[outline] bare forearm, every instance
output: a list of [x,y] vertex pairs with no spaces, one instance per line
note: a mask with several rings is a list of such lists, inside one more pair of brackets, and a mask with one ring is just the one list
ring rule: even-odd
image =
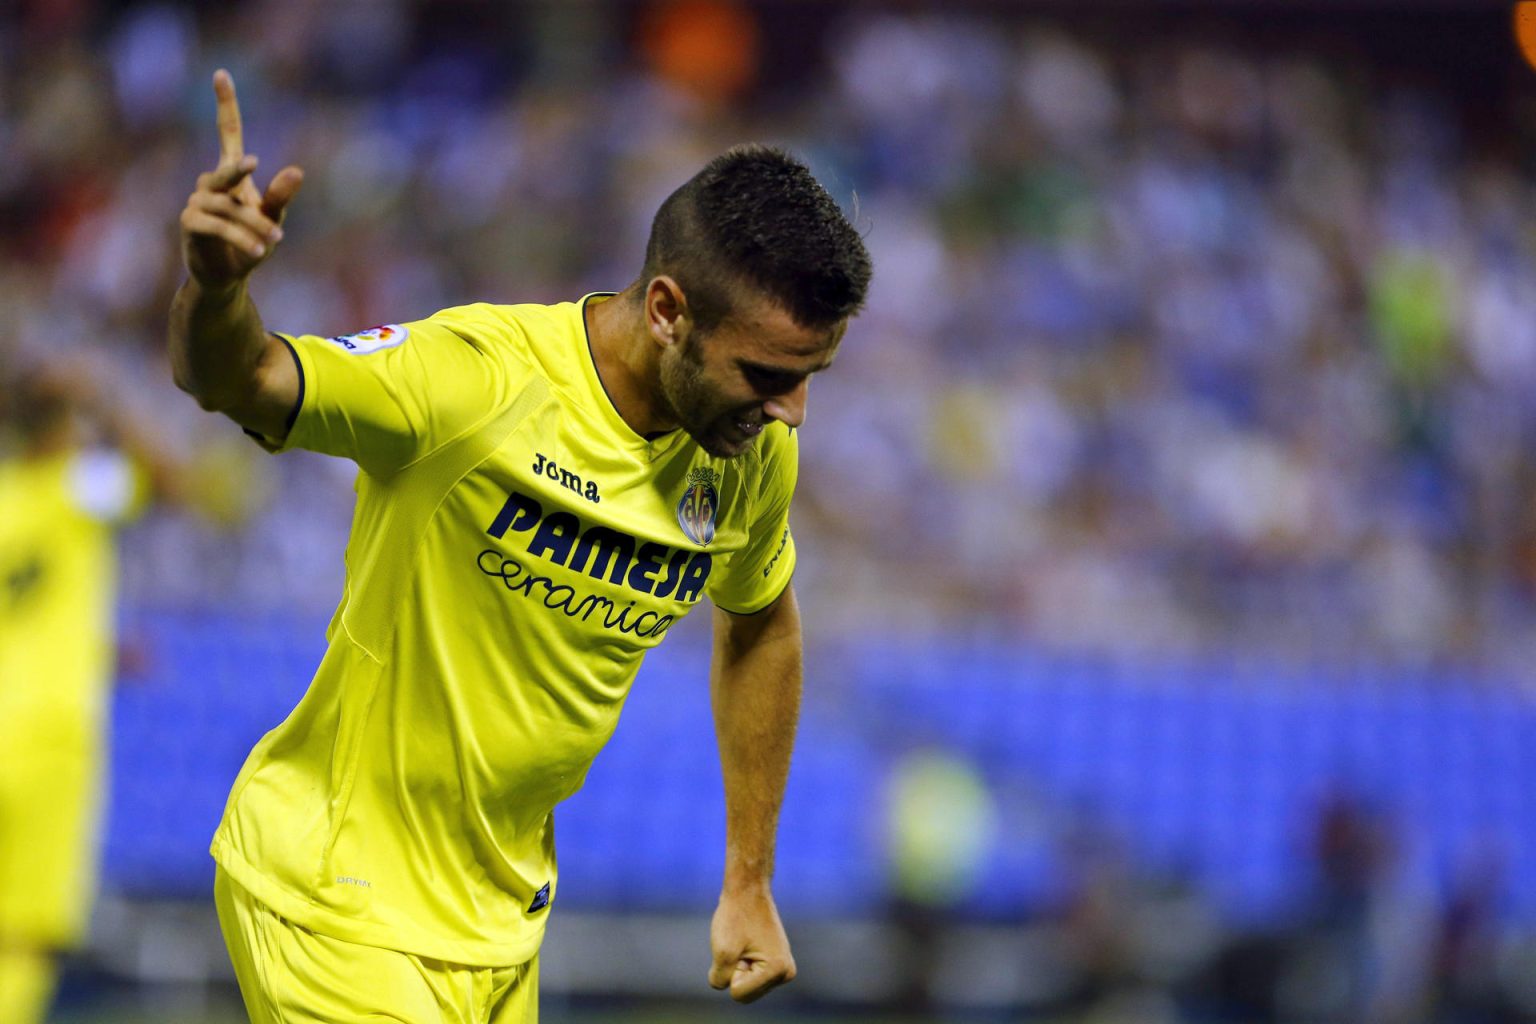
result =
[[797,727],[802,681],[802,648],[799,616],[792,592],[787,591],[774,608],[759,614],[768,617],[760,623],[718,612],[726,620],[717,626],[712,687],[716,730],[727,805],[727,842],[724,890],[766,889],[772,877],[777,825]]
[[206,410],[228,409],[247,400],[257,380],[257,371],[267,344],[266,329],[243,281],[223,289],[211,290],[190,277],[179,289],[173,301],[169,324],[169,355],[176,385],[196,398]]

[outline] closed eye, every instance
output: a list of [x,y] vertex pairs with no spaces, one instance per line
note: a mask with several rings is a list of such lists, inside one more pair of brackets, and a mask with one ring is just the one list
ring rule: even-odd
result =
[[756,391],[766,394],[781,394],[792,390],[804,379],[804,375],[751,364],[743,364],[743,372],[747,381]]

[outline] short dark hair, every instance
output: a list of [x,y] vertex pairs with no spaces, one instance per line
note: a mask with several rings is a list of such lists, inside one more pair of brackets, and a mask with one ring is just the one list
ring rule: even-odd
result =
[[759,144],[742,144],[718,156],[664,200],[653,221],[643,272],[647,279],[667,273],[683,288],[696,328],[706,332],[731,314],[733,288],[744,284],[755,287],[784,308],[803,328],[829,327],[857,313],[864,303],[873,267],[863,241],[834,200],[803,163],[782,149]]

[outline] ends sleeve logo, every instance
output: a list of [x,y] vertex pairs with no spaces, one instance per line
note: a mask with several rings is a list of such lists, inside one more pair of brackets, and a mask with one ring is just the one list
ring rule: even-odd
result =
[[330,340],[353,354],[363,355],[398,346],[407,340],[410,331],[405,326],[397,324],[387,324],[372,327],[356,334],[332,337]]

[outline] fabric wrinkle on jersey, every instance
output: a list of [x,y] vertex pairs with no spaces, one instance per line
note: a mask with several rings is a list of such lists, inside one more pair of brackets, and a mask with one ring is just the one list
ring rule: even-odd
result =
[[[705,595],[730,612],[750,613],[770,605],[789,583],[795,560],[787,513],[797,474],[797,439],[782,423],[767,428],[750,451],[730,461],[709,455],[681,430],[647,442],[626,425],[602,388],[586,336],[584,309],[591,296],[575,304],[455,307],[420,321],[338,339],[287,335],[303,379],[300,408],[282,449],[300,447],[351,458],[360,466],[343,596],[327,632],[328,648],[306,695],[286,720],[258,743],[236,780],[211,852],[235,882],[283,916],[318,933],[464,964],[511,965],[533,957],[558,894],[551,809],[580,788],[592,759],[609,738],[643,655]],[[686,494],[709,491],[713,530],[699,540],[680,510]]]

